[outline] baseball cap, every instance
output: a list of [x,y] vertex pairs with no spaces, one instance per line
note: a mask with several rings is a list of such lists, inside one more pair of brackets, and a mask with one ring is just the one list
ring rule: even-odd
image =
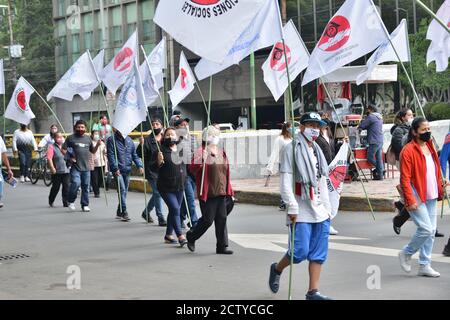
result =
[[315,122],[316,123],[321,124],[322,120],[320,115],[318,113],[314,112],[308,112],[310,113],[306,113],[301,117],[300,122],[303,125],[307,123]]
[[183,123],[184,122],[190,123],[190,119],[188,118],[179,118],[181,119],[177,119],[174,123],[174,126],[177,127]]

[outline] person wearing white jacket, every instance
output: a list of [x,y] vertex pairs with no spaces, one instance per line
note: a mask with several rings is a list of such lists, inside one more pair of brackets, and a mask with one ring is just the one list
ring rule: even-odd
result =
[[27,125],[21,124],[21,128],[15,131],[13,137],[13,149],[14,155],[19,157],[20,167],[20,182],[22,183],[31,181],[29,177],[29,169],[31,165],[32,151],[37,151],[38,149],[32,130],[29,130]]
[[[279,169],[280,161],[280,155],[282,151],[286,145],[292,143],[292,135],[291,131],[292,125],[290,122],[285,122],[282,127],[281,133],[276,139],[274,143],[269,161],[266,167],[266,171],[268,176],[272,176],[278,173]],[[279,209],[283,211],[286,210],[286,206],[282,199]]]
[[300,131],[295,142],[285,147],[282,152],[280,164],[281,183],[280,190],[283,201],[287,204],[287,218],[290,234],[294,228],[294,246],[292,250],[291,235],[289,237],[289,249],[285,256],[277,263],[273,263],[270,268],[269,287],[273,293],[278,293],[281,274],[285,268],[290,265],[291,256],[293,251],[293,263],[298,264],[305,260],[309,260],[309,272],[310,278],[309,289],[306,295],[306,300],[331,300],[318,291],[321,269],[328,256],[328,243],[330,227],[331,209],[327,184],[328,170],[328,165],[322,151],[315,141],[319,137],[321,117],[315,112],[303,115],[300,121]]

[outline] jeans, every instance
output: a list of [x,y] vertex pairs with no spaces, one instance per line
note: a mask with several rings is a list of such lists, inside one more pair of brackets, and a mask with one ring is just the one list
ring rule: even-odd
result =
[[18,151],[20,167],[20,175],[25,177],[29,177],[29,169],[31,165],[32,153],[32,151],[28,149],[24,149],[26,150],[20,150]]
[[410,242],[404,249],[405,254],[412,255],[419,251],[419,261],[420,265],[426,265],[430,264],[432,251],[435,238],[435,233],[437,225],[437,215],[436,211],[437,199],[433,200],[429,200],[425,203],[420,204],[418,210],[409,212],[411,217],[418,228]]
[[79,171],[73,166],[70,173],[71,178],[71,182],[69,191],[68,200],[69,203],[75,203],[77,196],[78,189],[79,189],[81,185],[81,206],[84,207],[89,206],[89,195],[90,175],[90,171]]
[[161,222],[165,220],[163,214],[163,200],[157,188],[157,181],[153,179],[148,179],[149,184],[151,185],[152,191],[152,196],[147,205],[146,210],[144,209],[143,215],[145,215],[145,213],[150,213],[155,207],[156,211],[156,214],[158,218],[159,222]]
[[175,230],[177,237],[182,236],[181,219],[180,214],[180,210],[182,202],[183,196],[183,191],[176,192],[160,193],[169,210],[168,218],[167,219],[167,223],[166,236],[171,236]]
[[200,200],[200,205],[202,216],[199,220],[197,224],[188,234],[190,233],[189,241],[196,241],[201,238],[204,233],[215,223],[215,229],[217,244],[217,249],[223,249],[228,246],[227,218],[226,201],[226,197],[222,196],[220,197],[210,198],[205,202]]
[[368,150],[367,158],[368,162],[372,164],[376,169],[379,176],[382,181],[384,177],[384,164],[382,154],[382,150],[383,144],[370,144]]
[[[196,186],[194,180],[189,176],[186,177],[185,186],[185,191],[186,199],[184,198],[184,194],[181,209],[181,217],[182,221],[186,220],[188,216],[188,212],[187,207],[189,210],[189,212],[192,224],[194,226],[197,224],[198,220],[197,213],[196,215],[195,198],[195,190]],[[186,201],[187,199],[187,204],[186,206]]]
[[[123,215],[123,214],[127,214],[126,198],[127,196],[129,185],[130,180],[130,176],[126,174],[121,174],[121,176],[115,178],[118,184],[118,194],[119,202],[117,212]],[[120,194],[119,191],[119,186],[120,188]]]
[[60,189],[62,184],[62,198],[63,206],[67,207],[68,203],[67,197],[69,188],[70,188],[70,174],[53,174],[52,177],[52,185],[49,196],[49,204],[52,206]]

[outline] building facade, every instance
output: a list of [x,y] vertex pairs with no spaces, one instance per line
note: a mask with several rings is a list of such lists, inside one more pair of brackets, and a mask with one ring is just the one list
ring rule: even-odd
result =
[[[52,0],[55,29],[55,36],[59,41],[59,45],[55,48],[56,78],[59,79],[78,57],[86,50],[90,50],[93,55],[102,48],[106,49],[105,63],[109,62],[134,30],[138,28],[139,40],[148,53],[159,42],[163,34],[152,21],[158,0]],[[238,125],[239,116],[247,116],[250,120],[250,67],[249,58],[238,64],[214,76],[212,80],[212,121]],[[330,18],[344,2],[344,0],[286,0],[286,20],[292,19],[297,26],[308,48],[312,50]],[[259,128],[277,128],[284,120],[284,102],[282,98],[276,103],[264,83],[261,67],[268,55],[271,47],[255,53],[256,71],[257,121]],[[374,0],[389,31],[393,31],[402,18],[407,18],[410,33],[416,32],[422,18],[427,17],[426,12],[410,0]],[[397,82],[379,85],[352,85],[354,99],[358,99],[365,103],[368,99],[380,105],[385,113],[392,112],[395,106],[400,105],[401,91]],[[95,120],[100,112],[105,113],[104,101],[95,93],[92,99],[84,102],[77,97],[74,102],[56,101],[58,115],[69,128],[76,119]],[[301,110],[315,109],[317,96],[317,86],[314,82],[303,88],[299,87],[300,77],[294,83],[294,98],[298,100]],[[195,120],[206,121],[206,113],[199,91],[195,90],[180,106],[183,113]],[[168,46],[168,86],[176,80],[179,56],[182,49],[176,42]],[[199,83],[204,96],[208,101],[210,82],[208,78]],[[187,50],[183,49],[193,68],[200,58]],[[444,0],[424,0],[435,12]],[[162,116],[162,112],[158,102],[150,110],[153,115]],[[356,61],[351,65],[364,65],[365,58]],[[114,106],[114,101],[109,102]]]

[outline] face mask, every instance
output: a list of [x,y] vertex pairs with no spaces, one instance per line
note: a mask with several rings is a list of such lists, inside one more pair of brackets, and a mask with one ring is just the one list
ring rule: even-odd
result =
[[211,144],[214,145],[218,145],[220,142],[220,137],[216,137],[218,136],[214,137],[210,137],[209,142],[210,146]]
[[320,134],[320,130],[318,129],[306,128],[303,134],[307,139],[307,140],[311,142],[316,141]]
[[159,129],[152,129],[154,130],[154,134],[157,135],[158,135],[162,132],[162,128],[157,128]]
[[165,138],[164,142],[164,146],[165,145],[169,147],[173,146],[179,143],[178,142],[176,139],[169,138]]
[[431,139],[431,132],[425,132],[427,133],[423,133],[419,135],[419,137],[422,141],[427,142]]
[[410,127],[411,126],[413,121],[414,121],[414,118],[410,118],[412,119],[408,119],[407,123]]
[[98,135],[94,135],[94,140],[96,141],[100,140],[100,136]]
[[56,142],[58,145],[62,145],[64,140],[62,138],[58,138],[56,141]]

